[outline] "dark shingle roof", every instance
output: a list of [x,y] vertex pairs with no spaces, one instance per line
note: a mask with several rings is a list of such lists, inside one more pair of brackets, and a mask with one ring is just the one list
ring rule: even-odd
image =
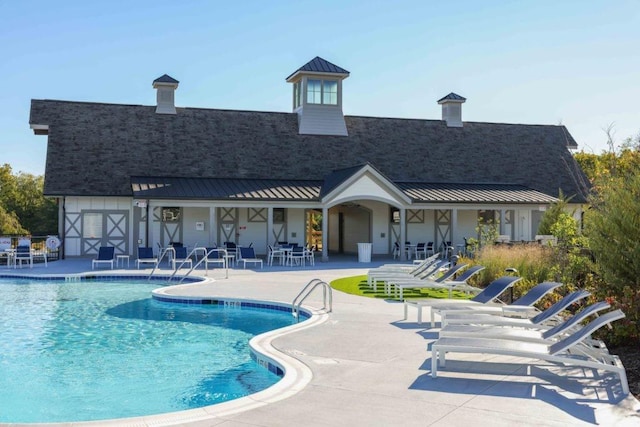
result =
[[176,115],[155,114],[155,106],[143,106],[40,100],[32,100],[30,124],[49,125],[49,134],[45,178],[45,195],[131,196],[130,176],[156,176],[251,179],[291,179],[322,180],[333,171],[369,163],[390,180],[396,182],[452,182],[516,184],[556,197],[560,188],[566,196],[575,195],[574,202],[584,202],[589,183],[566,146],[575,146],[575,142],[564,126],[507,124],[465,122],[463,128],[449,128],[444,121],[346,116],[345,121],[350,136],[299,135],[296,113],[252,112],[178,107]]
[[437,101],[439,103],[446,100],[460,101],[464,102],[467,99],[455,93],[452,92]]
[[165,74],[160,77],[154,80],[153,83],[172,83],[179,84],[179,81],[166,74]]
[[316,57],[289,75],[285,80],[287,80],[294,75],[302,71],[305,72],[318,72],[322,73],[345,74],[349,76],[350,72],[336,65],[317,56]]

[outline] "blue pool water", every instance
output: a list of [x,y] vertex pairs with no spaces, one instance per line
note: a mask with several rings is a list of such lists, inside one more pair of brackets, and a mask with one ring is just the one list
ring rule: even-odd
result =
[[56,422],[97,420],[146,415],[190,409],[238,398],[262,390],[278,381],[279,377],[251,360],[248,342],[254,335],[293,324],[292,316],[285,312],[214,305],[191,305],[162,302],[150,298],[151,291],[162,284],[144,281],[102,281],[92,280],[76,282],[0,279],[0,422]]

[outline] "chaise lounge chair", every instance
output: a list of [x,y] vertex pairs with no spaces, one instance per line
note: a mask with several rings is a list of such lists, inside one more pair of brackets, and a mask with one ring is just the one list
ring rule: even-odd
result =
[[608,352],[583,352],[579,344],[590,338],[592,333],[603,326],[625,317],[621,310],[617,310],[605,314],[597,318],[579,330],[556,342],[552,341],[545,341],[536,343],[502,339],[443,337],[435,341],[431,346],[431,378],[437,378],[438,367],[444,368],[446,363],[446,353],[450,352],[480,354],[494,354],[528,358],[548,361],[573,366],[577,366],[607,371],[617,374],[620,380],[622,391],[626,396],[629,392],[629,387],[624,367],[617,356],[608,354]]
[[469,300],[454,300],[450,299],[444,300],[433,299],[413,300],[404,300],[404,321],[408,316],[408,307],[412,306],[416,308],[418,312],[417,317],[417,323],[422,324],[422,311],[424,307],[432,307],[431,327],[435,326],[433,310],[439,307],[464,306],[487,304],[494,302],[505,291],[522,278],[514,276],[504,276],[493,281],[483,290],[474,297]]
[[171,257],[172,268],[175,270],[178,268],[186,267],[188,264],[189,268],[193,268],[193,263],[192,259],[188,257],[187,248],[181,245],[174,245],[172,249],[173,249],[172,259]]
[[153,252],[153,248],[149,247],[138,247],[138,257],[136,260],[136,266],[139,270],[141,264],[151,264],[156,268],[158,264],[158,258],[154,256]]
[[456,286],[460,287],[464,283],[466,286],[466,281],[473,275],[474,275],[485,267],[475,266],[471,268],[471,273],[464,279],[465,283],[459,281],[455,284],[449,285],[446,283],[459,272],[463,269],[467,267],[467,264],[457,264],[446,271],[436,279],[429,277],[422,279],[399,279],[389,280],[386,282],[385,289],[388,295],[391,295],[392,288],[394,296],[402,300],[404,289],[418,289],[422,288],[441,289],[449,289],[449,293],[451,294],[451,289]]
[[242,262],[243,268],[247,269],[246,268],[247,263],[260,264],[260,268],[263,268],[263,260],[259,258],[255,255],[254,247],[240,247],[239,249],[240,253],[240,257],[237,262]]
[[446,326],[439,331],[439,337],[453,337],[486,338],[511,339],[521,341],[529,341],[538,342],[541,340],[550,340],[567,333],[575,328],[580,326],[579,322],[592,315],[597,315],[598,312],[610,308],[610,304],[603,302],[599,302],[590,305],[572,316],[554,326],[540,325],[519,325],[515,327],[488,325],[474,325],[452,324]]
[[557,317],[560,313],[573,304],[589,296],[591,292],[580,290],[567,295],[555,303],[545,310],[530,318],[517,318],[498,315],[494,313],[460,314],[452,312],[442,317],[441,326],[445,327],[449,324],[466,324],[485,325],[516,326],[542,325],[546,322],[552,319],[557,320]]
[[99,249],[97,258],[92,260],[92,270],[95,269],[96,265],[103,264],[109,264],[112,270],[114,267],[114,254],[115,248],[110,246],[103,246],[99,248]]
[[386,264],[377,268],[370,269],[367,274],[367,283],[370,288],[374,287],[374,291],[377,291],[377,281],[383,281],[387,279],[395,279],[401,276],[405,275],[417,277],[428,268],[437,262],[439,254],[436,254],[424,260],[417,265],[413,264],[409,265],[407,264]]
[[530,289],[527,293],[508,305],[501,302],[494,305],[490,303],[484,304],[463,304],[437,305],[432,308],[432,323],[434,315],[436,311],[441,317],[445,317],[449,315],[461,315],[486,314],[509,315],[515,316],[520,315],[532,317],[540,311],[533,305],[550,292],[563,285],[558,282],[542,282]]

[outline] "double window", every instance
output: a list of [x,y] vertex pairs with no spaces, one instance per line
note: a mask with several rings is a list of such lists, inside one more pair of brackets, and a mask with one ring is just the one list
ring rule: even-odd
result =
[[307,79],[307,104],[318,104],[337,105],[338,101],[338,82],[334,80]]

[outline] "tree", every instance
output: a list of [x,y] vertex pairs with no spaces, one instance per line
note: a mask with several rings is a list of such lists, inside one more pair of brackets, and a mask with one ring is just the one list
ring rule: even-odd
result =
[[551,204],[551,206],[546,210],[541,219],[538,229],[538,234],[545,235],[554,235],[552,228],[554,224],[558,223],[561,217],[568,216],[572,216],[567,212],[568,204],[573,197],[565,197],[562,191],[560,191],[557,202]]
[[585,233],[589,239],[591,248],[596,260],[595,269],[602,281],[594,291],[598,297],[606,298],[615,306],[622,309],[626,315],[624,327],[616,329],[616,340],[640,339],[638,324],[640,317],[640,166],[620,174],[622,168],[616,169],[616,175],[601,178],[591,199],[591,209],[585,214]]
[[4,164],[0,169],[0,206],[2,210],[0,216],[0,230],[4,234],[32,234],[36,235],[57,234],[58,212],[56,202],[43,196],[44,177],[25,173],[13,174],[10,165]]

